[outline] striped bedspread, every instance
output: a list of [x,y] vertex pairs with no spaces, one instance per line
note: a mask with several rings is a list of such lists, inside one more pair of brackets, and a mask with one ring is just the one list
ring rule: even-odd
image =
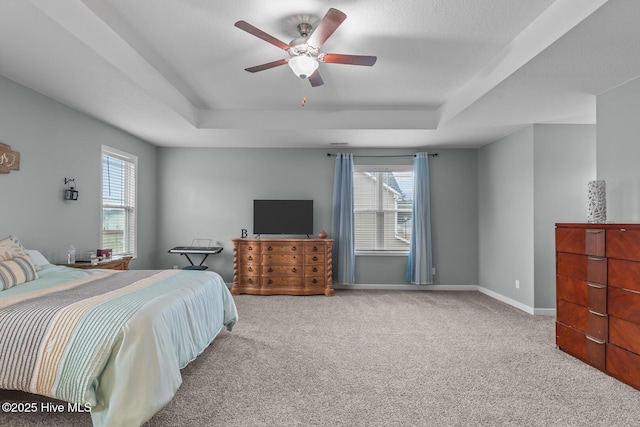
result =
[[[90,405],[98,408],[111,406],[97,400],[110,398],[98,390],[101,376],[114,352],[114,345],[122,347],[124,332],[141,309],[147,305],[146,311],[158,301],[176,301],[183,294],[204,285],[187,281],[186,288],[180,288],[186,272],[179,270],[152,271],[148,270],[120,272],[109,270],[87,270],[73,279],[50,286],[33,286],[29,290],[0,296],[0,388],[25,391],[66,401]],[[198,347],[207,346],[224,323],[230,330],[237,318],[236,308],[225,286],[222,297],[231,299],[218,305],[227,308],[220,325],[215,325]],[[204,349],[198,348],[183,356],[180,348],[172,358],[189,360],[177,360],[179,370]],[[203,272],[190,272],[187,277],[203,277]],[[160,321],[167,323],[165,313]]]

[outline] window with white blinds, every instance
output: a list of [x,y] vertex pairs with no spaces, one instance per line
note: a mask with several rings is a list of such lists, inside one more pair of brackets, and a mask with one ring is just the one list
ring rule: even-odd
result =
[[413,171],[411,165],[373,166],[357,165],[354,171],[354,223],[355,245],[356,254],[407,254],[410,248],[412,220],[413,196]]
[[112,255],[127,255],[136,256],[136,207],[137,167],[137,156],[132,155],[103,145],[102,150],[102,209],[101,248],[112,249]]

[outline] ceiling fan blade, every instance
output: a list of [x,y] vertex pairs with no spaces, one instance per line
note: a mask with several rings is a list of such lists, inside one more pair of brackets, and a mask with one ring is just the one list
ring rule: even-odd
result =
[[282,59],[278,60],[267,63],[252,67],[246,68],[245,70],[252,73],[258,72],[278,66],[286,64],[289,61],[286,59]]
[[321,47],[347,17],[344,13],[334,8],[330,8],[307,40],[307,44],[317,48]]
[[352,55],[340,54],[328,53],[324,53],[326,54],[321,54],[318,58],[319,61],[327,63],[347,64],[352,65],[372,66],[376,63],[377,57],[375,56]]
[[241,20],[242,21],[237,21],[234,25],[239,28],[255,36],[284,50],[289,50],[289,45],[246,22]]
[[320,86],[324,84],[323,80],[320,75],[318,70],[316,69],[317,70],[308,77],[309,82],[310,82],[312,87]]

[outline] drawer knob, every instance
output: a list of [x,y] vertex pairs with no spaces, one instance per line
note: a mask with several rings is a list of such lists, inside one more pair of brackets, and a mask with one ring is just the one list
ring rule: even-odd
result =
[[318,281],[318,280],[314,278],[312,281],[312,283],[316,284]]
[[270,267],[268,270],[268,272],[273,272],[273,269]]
[[253,281],[250,277],[248,280],[248,283],[253,283]]
[[292,268],[292,272],[294,273],[298,270],[295,268],[296,267]]
[[313,249],[313,251],[318,251],[318,250],[317,246],[314,246]]
[[247,250],[252,251],[253,250],[252,246],[248,246]]
[[270,251],[272,250],[272,247],[270,246],[268,246],[267,250]]
[[316,272],[318,271],[317,268],[318,267],[313,267],[313,270],[311,271]]
[[297,247],[295,246],[293,246],[292,249],[292,251],[297,251]]
[[252,267],[249,267],[248,270],[249,272],[253,272],[253,271]]
[[268,282],[268,284],[273,284],[273,280],[271,279],[269,279]]
[[247,259],[247,260],[252,261],[253,259],[253,257],[252,256],[248,256]]
[[317,256],[315,256],[311,259],[314,261],[317,261],[318,260]]

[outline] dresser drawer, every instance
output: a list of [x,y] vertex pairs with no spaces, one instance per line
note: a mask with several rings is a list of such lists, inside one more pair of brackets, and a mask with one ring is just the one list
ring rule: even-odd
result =
[[279,276],[302,275],[303,273],[303,267],[296,265],[264,265],[262,268],[262,276]]
[[270,242],[262,244],[262,253],[272,253],[276,252],[283,253],[303,253],[303,246],[298,243],[280,243]]
[[584,360],[586,357],[586,334],[559,323],[556,323],[556,344],[564,351],[574,356]]
[[607,286],[605,285],[593,283],[587,283],[587,307],[596,312],[601,313],[607,313]]
[[260,250],[260,245],[257,243],[241,243],[237,246],[239,246],[239,250],[240,252],[245,254],[250,253],[258,253]]
[[606,372],[634,387],[640,389],[640,356],[634,353],[630,352],[611,344],[606,344]]
[[590,310],[589,309],[588,331],[587,330],[588,335],[599,340],[604,341],[608,340],[608,324],[609,326],[608,315]]
[[305,279],[305,285],[306,287],[310,287],[319,286],[324,287],[326,283],[326,278],[323,276],[306,276]]
[[314,265],[306,265],[305,268],[305,274],[311,276],[320,275],[324,275],[325,271],[325,265],[323,264],[318,264]]
[[588,331],[589,323],[589,311],[587,307],[561,300],[557,300],[557,321],[578,330],[586,333]]
[[587,229],[585,233],[585,254],[592,256],[601,257],[605,257],[605,229]]
[[585,230],[577,228],[556,228],[556,250],[559,252],[563,252],[579,254],[586,254],[585,239]]
[[326,245],[324,244],[317,244],[315,243],[313,244],[308,243],[304,245],[304,248],[305,254],[320,253],[324,253],[326,249]]
[[630,261],[615,259],[609,259],[608,268],[608,285],[640,292],[640,262]]
[[249,287],[259,287],[260,281],[260,277],[257,275],[240,275],[239,278],[239,285]]
[[559,252],[557,255],[557,275],[575,278],[578,279],[587,280],[587,255],[581,255]]
[[587,259],[587,280],[592,283],[607,284],[607,259],[598,257],[588,256]]
[[587,300],[588,294],[587,281],[564,276],[557,276],[556,281],[556,294],[557,298],[577,304],[587,306]]
[[640,293],[625,290],[613,287],[608,287],[607,306],[607,313],[611,316],[613,316],[633,322],[640,323]]
[[261,267],[260,269],[260,264],[256,263],[242,263],[240,267],[240,274],[243,275],[259,275],[260,273]]
[[317,253],[319,254],[309,254],[305,255],[305,264],[320,264],[325,262],[325,258],[324,254]]
[[606,235],[606,256],[609,258],[614,258],[638,261],[640,261],[640,231],[620,229],[618,230],[607,230]]
[[585,338],[585,360],[592,365],[597,368],[601,370],[605,370],[606,366],[606,345],[605,340],[598,339],[594,337],[587,335]]
[[262,257],[262,262],[263,266],[284,264],[291,265],[302,265],[302,255],[288,254],[276,253],[271,254],[263,254]]
[[243,256],[238,257],[239,261],[243,264],[259,264],[260,262],[260,255],[257,253],[250,253],[252,252],[241,255]]
[[265,276],[261,277],[261,285],[265,287],[281,286],[292,287],[302,287],[303,283],[303,279],[302,274],[298,276]]
[[609,342],[632,352],[640,354],[640,324],[621,319],[611,316],[609,320]]

